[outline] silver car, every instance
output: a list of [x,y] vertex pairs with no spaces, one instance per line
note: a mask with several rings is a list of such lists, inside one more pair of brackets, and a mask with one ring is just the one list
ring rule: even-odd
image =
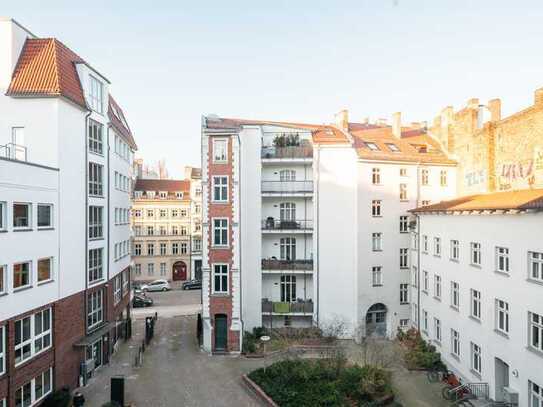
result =
[[167,291],[171,290],[170,284],[169,284],[167,280],[160,279],[152,282],[148,284],[141,286],[141,290],[145,292],[162,291]]

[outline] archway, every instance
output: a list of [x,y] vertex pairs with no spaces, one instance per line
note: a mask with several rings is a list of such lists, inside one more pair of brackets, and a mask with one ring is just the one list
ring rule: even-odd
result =
[[387,331],[386,322],[386,318],[387,310],[385,305],[381,303],[376,303],[369,308],[366,314],[366,337],[385,337]]
[[185,262],[181,261],[178,261],[173,264],[172,273],[172,279],[175,281],[182,281],[187,279],[187,266]]

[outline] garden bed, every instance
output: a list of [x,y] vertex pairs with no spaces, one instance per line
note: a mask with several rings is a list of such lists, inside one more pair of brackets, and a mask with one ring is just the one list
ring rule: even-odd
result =
[[342,407],[388,405],[394,398],[392,390],[389,372],[383,369],[368,365],[362,367],[357,365],[346,365],[345,360],[335,358],[318,360],[304,359],[284,360],[254,371],[247,375],[251,382],[255,384],[254,391],[263,393],[277,405],[283,407],[315,406]]
[[397,337],[398,341],[404,350],[404,359],[407,369],[412,370],[446,369],[441,360],[441,357],[434,346],[429,344],[423,340],[419,332],[413,328],[405,332],[399,331]]

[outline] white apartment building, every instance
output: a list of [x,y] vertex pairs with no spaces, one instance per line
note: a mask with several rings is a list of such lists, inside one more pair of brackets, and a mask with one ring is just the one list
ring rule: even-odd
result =
[[202,182],[209,187],[204,189],[203,224],[203,298],[204,348],[211,351],[239,352],[243,332],[259,326],[269,327],[326,325],[341,320],[349,337],[369,335],[390,336],[395,334],[397,327],[409,325],[410,312],[408,299],[409,269],[408,210],[423,202],[427,203],[455,196],[455,163],[442,153],[438,145],[418,127],[402,127],[398,113],[393,126],[350,123],[345,110],[338,116],[336,125],[330,126],[260,121],[223,119],[216,116],[204,117],[202,125]]
[[200,168],[189,167],[185,167],[185,179],[190,180],[191,215],[190,217],[191,223],[191,268],[191,279],[202,280],[202,184],[201,180],[202,176]]
[[413,251],[413,285],[411,290],[413,307],[413,322],[425,339],[435,345],[446,365],[466,383],[480,382],[488,384],[490,398],[499,401],[517,401],[519,406],[540,407],[543,402],[543,240],[541,236],[543,229],[543,189],[505,192],[468,196],[412,210],[418,219],[413,233],[414,241],[418,241],[417,249]]
[[35,405],[55,389],[66,386],[72,389],[92,375],[93,371],[108,360],[129,316],[129,231],[128,220],[131,159],[136,146],[122,111],[109,94],[109,81],[85,61],[56,39],[40,39],[12,19],[0,18],[0,27],[0,342],[0,406]]

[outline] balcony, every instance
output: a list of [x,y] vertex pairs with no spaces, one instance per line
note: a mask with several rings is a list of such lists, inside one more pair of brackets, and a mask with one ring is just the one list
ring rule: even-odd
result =
[[293,260],[264,259],[262,259],[261,263],[261,267],[262,271],[266,272],[280,272],[284,271],[293,272],[302,272],[313,271],[313,259]]
[[262,181],[261,186],[261,190],[263,195],[275,196],[279,195],[283,196],[287,195],[296,196],[304,196],[313,193],[313,180],[307,180],[305,181]]
[[266,299],[262,299],[262,313],[266,314],[277,315],[287,315],[291,314],[304,315],[313,313],[314,305],[311,299],[307,300],[298,299],[296,302],[273,302]]
[[261,157],[265,162],[269,160],[269,162],[277,161],[282,160],[287,160],[291,161],[295,160],[306,161],[311,161],[313,156],[313,149],[311,145],[306,145],[302,146],[285,146],[281,147],[271,146],[263,146],[261,150]]
[[27,147],[13,143],[9,143],[5,145],[0,145],[0,157],[13,160],[23,161],[27,161]]
[[294,233],[298,232],[303,233],[310,233],[313,229],[313,220],[286,220],[274,219],[273,217],[269,217],[265,220],[262,220],[262,231],[273,233],[278,232],[285,232]]

